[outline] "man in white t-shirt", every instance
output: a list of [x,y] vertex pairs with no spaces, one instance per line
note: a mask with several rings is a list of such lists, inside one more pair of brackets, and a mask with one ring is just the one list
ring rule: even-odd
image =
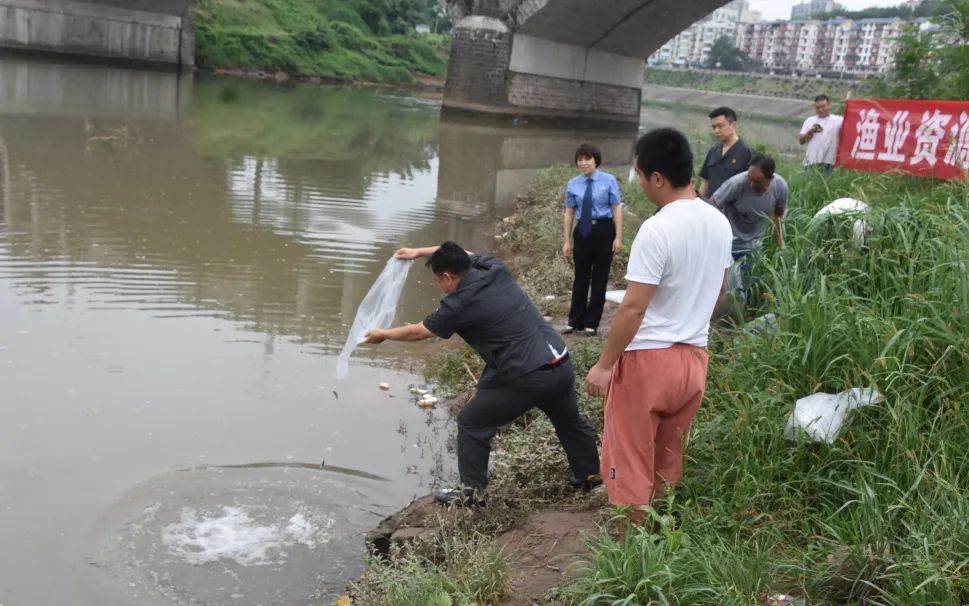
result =
[[799,143],[806,146],[804,166],[813,166],[827,173],[831,171],[835,163],[843,120],[842,116],[831,113],[831,106],[829,98],[822,94],[814,98],[815,115],[807,118],[804,122],[799,134]]
[[650,504],[654,496],[662,494],[665,486],[682,478],[684,441],[704,393],[708,359],[707,344],[711,314],[725,290],[728,270],[733,261],[731,254],[732,232],[729,222],[719,210],[697,198],[693,188],[693,156],[687,139],[675,129],[656,129],[646,134],[636,143],[636,171],[643,192],[660,210],[642,224],[631,248],[627,276],[628,287],[598,361],[587,376],[587,392],[594,396],[605,396],[605,421],[601,458],[601,473],[611,504],[632,506],[630,517],[636,522],[643,521],[643,506]]

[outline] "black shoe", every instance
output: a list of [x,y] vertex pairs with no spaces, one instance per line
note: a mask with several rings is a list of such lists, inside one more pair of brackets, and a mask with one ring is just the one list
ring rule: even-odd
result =
[[458,507],[481,507],[485,506],[485,500],[477,495],[482,494],[469,486],[462,489],[448,489],[435,493],[434,500],[442,505]]
[[589,474],[584,481],[572,473],[570,475],[569,482],[570,486],[577,490],[582,489],[584,492],[588,492],[604,484],[599,474]]

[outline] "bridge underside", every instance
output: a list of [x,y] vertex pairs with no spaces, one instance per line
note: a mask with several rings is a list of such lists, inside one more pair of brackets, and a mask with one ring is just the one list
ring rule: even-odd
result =
[[191,8],[195,0],[0,0],[0,48],[112,60],[122,62],[167,65],[191,70],[194,64],[194,25]]
[[644,59],[682,29],[727,2],[721,0],[474,0],[453,2],[449,6],[456,20],[443,104],[447,109],[515,116],[552,118],[625,124],[639,122]]

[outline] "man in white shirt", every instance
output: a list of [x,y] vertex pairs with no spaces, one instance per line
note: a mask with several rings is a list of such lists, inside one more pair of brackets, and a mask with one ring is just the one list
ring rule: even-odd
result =
[[636,172],[645,195],[660,209],[642,224],[631,248],[627,276],[628,287],[599,360],[587,376],[587,392],[594,396],[605,396],[605,417],[600,470],[611,504],[631,506],[631,520],[642,523],[644,507],[668,485],[683,477],[683,443],[704,394],[708,358],[707,345],[711,313],[726,288],[727,273],[733,261],[731,254],[732,230],[723,213],[696,196],[693,186],[693,156],[687,139],[675,129],[657,129],[646,134],[636,143]]
[[827,95],[821,94],[814,98],[815,115],[807,118],[804,122],[799,134],[799,143],[807,146],[804,163],[806,167],[813,166],[826,173],[830,173],[835,163],[843,117],[832,113],[830,101]]

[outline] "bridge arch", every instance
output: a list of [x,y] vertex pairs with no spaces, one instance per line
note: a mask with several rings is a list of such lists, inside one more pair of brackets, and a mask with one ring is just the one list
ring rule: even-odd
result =
[[642,78],[645,58],[685,28],[730,0],[445,0],[455,25],[443,104],[446,109],[512,116],[534,116],[568,119],[590,119],[598,122],[637,123],[640,111]]

